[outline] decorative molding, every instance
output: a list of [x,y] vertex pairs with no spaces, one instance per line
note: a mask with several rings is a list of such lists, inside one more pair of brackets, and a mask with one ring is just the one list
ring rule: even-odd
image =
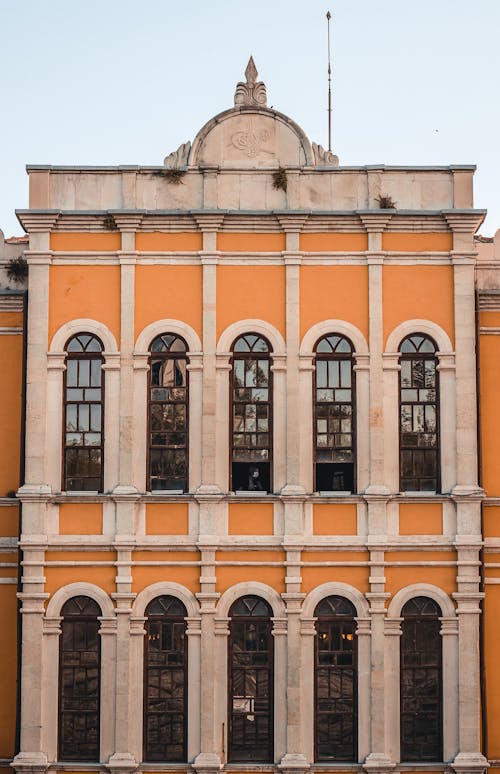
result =
[[312,145],[315,163],[316,166],[322,166],[335,167],[339,166],[339,157],[328,150],[325,150],[322,145],[313,142]]
[[180,145],[177,150],[172,152],[165,157],[164,162],[164,166],[168,169],[178,169],[187,166],[192,143],[189,141]]
[[247,105],[248,106],[267,107],[267,97],[265,83],[257,81],[258,73],[252,56],[250,56],[245,72],[246,82],[237,82],[234,98],[234,103],[235,107]]

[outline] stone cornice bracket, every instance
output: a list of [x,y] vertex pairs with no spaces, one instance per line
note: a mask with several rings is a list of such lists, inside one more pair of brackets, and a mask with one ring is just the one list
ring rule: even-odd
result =
[[294,233],[300,233],[309,217],[309,214],[297,214],[291,213],[289,214],[276,214],[276,217],[283,231]]
[[144,213],[131,212],[129,213],[121,211],[117,212],[113,211],[109,211],[109,216],[114,222],[116,226],[120,231],[127,232],[133,232],[137,231],[144,217]]
[[225,212],[207,212],[205,213],[193,213],[193,216],[200,230],[206,232],[217,232],[221,227],[225,216]]
[[266,87],[264,83],[257,81],[258,73],[252,56],[250,56],[245,72],[246,82],[237,82],[234,98],[234,107],[247,106],[267,107],[267,100]]
[[16,215],[24,230],[28,233],[43,233],[51,231],[61,214],[60,210],[16,210]]
[[451,230],[455,232],[474,234],[485,219],[486,215],[486,210],[474,210],[468,211],[452,210],[448,211],[443,209],[442,214]]
[[358,211],[356,214],[358,215],[365,229],[369,233],[373,233],[382,232],[388,224],[393,216],[394,212],[380,211]]

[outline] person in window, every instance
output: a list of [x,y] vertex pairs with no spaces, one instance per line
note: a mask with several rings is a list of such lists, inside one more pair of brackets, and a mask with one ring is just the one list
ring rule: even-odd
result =
[[263,491],[263,487],[260,478],[260,474],[259,470],[256,466],[250,465],[248,473],[248,481],[246,491]]

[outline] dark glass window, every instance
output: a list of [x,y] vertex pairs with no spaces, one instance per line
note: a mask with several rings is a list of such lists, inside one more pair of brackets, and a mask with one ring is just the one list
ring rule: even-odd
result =
[[400,481],[401,491],[439,491],[439,402],[436,345],[429,337],[419,334],[415,334],[404,339],[400,347]]
[[103,404],[104,378],[102,369],[103,357],[103,346],[97,337],[87,333],[81,333],[71,338],[66,345],[67,354],[64,381],[65,400],[64,411],[64,462],[63,491],[94,491],[101,492],[103,488],[103,442],[104,418]]
[[146,609],[145,671],[144,682],[144,760],[152,762],[186,762],[187,752],[187,661],[186,610],[182,602],[173,596],[162,596],[153,600]]
[[99,761],[100,723],[100,644],[98,616],[102,613],[96,602],[86,596],[77,596],[67,601],[61,611],[62,621],[61,626],[59,682],[59,759],[63,761]]
[[273,698],[274,658],[272,628],[272,611],[267,602],[256,596],[246,596],[237,600],[232,606],[229,613],[230,623],[228,679],[229,699],[229,762],[273,762]]
[[335,334],[331,334],[320,339],[316,346],[316,362],[314,392],[315,491],[354,491],[355,485],[355,394],[352,345],[346,338]]
[[168,333],[157,337],[151,345],[149,383],[149,424],[148,428],[149,450],[149,465],[148,490],[174,490],[187,491],[188,487],[188,380],[186,343],[178,336]]
[[316,761],[348,761],[353,762],[357,760],[357,662],[356,611],[353,605],[343,597],[332,596],[320,601],[315,611],[317,635],[315,645],[315,753]]
[[232,465],[232,489],[236,491],[271,491],[272,439],[272,382],[270,357],[271,347],[265,339],[255,334],[246,334],[237,339],[233,345],[232,376]]
[[401,672],[400,677],[401,761],[442,761],[442,647],[439,618],[441,611],[438,605],[431,599],[424,597],[416,597],[405,604],[402,611],[402,634],[400,646]]

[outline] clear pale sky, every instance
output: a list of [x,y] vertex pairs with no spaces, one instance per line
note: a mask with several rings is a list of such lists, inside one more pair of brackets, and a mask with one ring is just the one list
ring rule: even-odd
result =
[[500,225],[500,0],[269,0],[0,0],[1,65],[0,70],[0,227],[7,236],[23,233],[13,210],[28,207],[25,164],[163,164],[163,157],[193,136],[211,116],[232,106],[235,83],[242,78],[250,53],[267,87],[268,104],[290,116],[302,126],[311,140],[327,146],[326,11],[332,12],[333,86],[333,148],[343,165],[385,164],[421,165],[476,164],[475,206],[490,211],[480,233],[491,236]]

